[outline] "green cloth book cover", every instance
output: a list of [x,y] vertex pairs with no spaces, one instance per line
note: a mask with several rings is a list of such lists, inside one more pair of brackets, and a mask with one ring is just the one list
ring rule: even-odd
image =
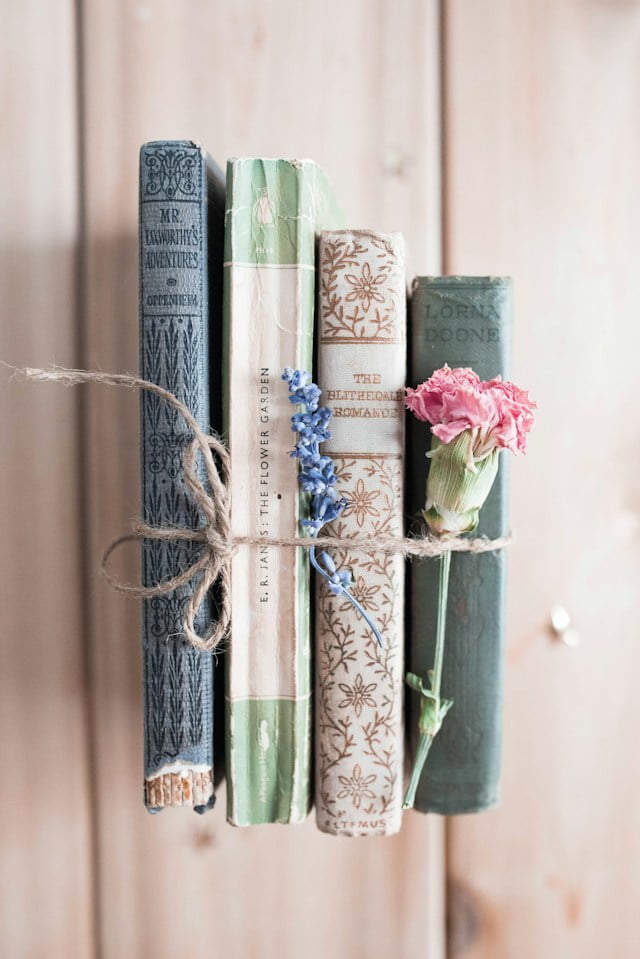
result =
[[[441,695],[454,701],[430,750],[416,794],[415,809],[448,815],[475,812],[495,805],[499,798],[506,558],[504,550],[477,554],[457,553],[452,556]],[[449,276],[445,277],[418,277],[413,283],[411,311],[410,383],[422,383],[444,365],[472,368],[482,379],[508,378],[511,351],[512,287],[510,278]],[[432,559],[415,560],[409,567],[411,620],[409,636],[408,665],[409,671],[425,677],[434,660],[438,587],[438,564]],[[425,498],[426,455],[431,445],[430,430],[410,416],[407,439],[407,503],[410,517],[419,517]],[[495,483],[480,513],[479,527],[474,535],[492,539],[507,535],[507,461],[502,455]],[[409,728],[412,737],[418,728],[419,696],[407,695]],[[414,531],[424,534],[422,519],[416,519]]]
[[[288,456],[293,444],[290,420],[292,410],[281,375],[285,366],[312,370],[314,329],[316,235],[321,229],[342,226],[342,218],[322,169],[309,160],[231,159],[227,169],[224,287],[224,384],[226,435],[232,460],[231,495],[232,533],[235,537],[297,537],[302,504],[297,482],[297,462]],[[232,629],[227,662],[227,818],[234,825],[302,822],[310,807],[311,660],[309,560],[303,549],[249,544],[239,546],[232,563]]]

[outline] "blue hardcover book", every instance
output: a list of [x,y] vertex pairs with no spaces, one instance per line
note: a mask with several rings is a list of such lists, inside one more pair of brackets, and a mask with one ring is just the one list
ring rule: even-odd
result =
[[[220,348],[225,182],[223,174],[198,144],[188,141],[158,141],[145,144],[140,151],[139,208],[140,296],[140,376],[164,387],[186,404],[204,429],[220,429]],[[214,804],[213,752],[213,655],[195,650],[182,636],[182,612],[193,586],[183,586],[167,596],[144,600],[142,632],[144,701],[144,794],[146,807],[154,813],[167,806],[189,806],[200,812]],[[185,492],[181,457],[192,435],[179,414],[158,396],[143,392],[141,406],[142,513],[148,525],[196,527],[203,521]],[[142,579],[147,587],[171,578],[194,561],[199,544],[145,540],[142,547]],[[199,611],[195,629],[204,635],[212,612],[208,601]],[[210,393],[210,363],[214,366]]]

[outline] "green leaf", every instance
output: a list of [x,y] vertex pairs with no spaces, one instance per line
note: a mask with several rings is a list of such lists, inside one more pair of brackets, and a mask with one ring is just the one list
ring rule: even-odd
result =
[[424,688],[422,678],[416,674],[410,672],[406,674],[405,680],[408,686],[418,692],[422,693]]

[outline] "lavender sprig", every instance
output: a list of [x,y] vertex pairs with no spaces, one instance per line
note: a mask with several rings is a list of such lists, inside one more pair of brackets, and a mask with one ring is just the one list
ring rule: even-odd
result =
[[[311,496],[309,517],[301,520],[300,524],[311,537],[316,537],[324,525],[337,519],[347,505],[347,501],[337,495],[335,467],[331,457],[320,453],[319,444],[331,437],[328,425],[333,414],[330,408],[319,405],[321,390],[312,382],[310,373],[286,367],[281,378],[288,384],[290,403],[303,408],[291,416],[291,429],[298,437],[294,450],[289,454],[300,461],[298,480],[300,487]],[[310,561],[315,570],[322,576],[332,594],[345,596],[362,617],[375,636],[378,643],[382,647],[382,638],[378,630],[363,608],[349,590],[353,583],[350,571],[340,571],[327,551],[321,551],[317,555],[315,546],[308,550]]]

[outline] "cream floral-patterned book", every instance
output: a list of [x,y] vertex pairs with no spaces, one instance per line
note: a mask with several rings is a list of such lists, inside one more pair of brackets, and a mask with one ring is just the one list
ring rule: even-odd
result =
[[[344,538],[370,535],[374,548],[376,536],[403,536],[402,474],[403,462],[403,390],[406,372],[406,299],[404,245],[400,234],[340,230],[321,233],[319,257],[319,382],[323,390],[323,402],[333,410],[331,437],[322,448],[335,462],[339,492],[348,502],[339,519],[326,528],[327,534]],[[352,550],[346,546],[330,550],[339,569],[352,569],[352,593],[383,636],[381,646],[359,612],[342,596],[332,595],[323,580],[317,584],[316,611],[317,686],[316,691],[316,811],[318,827],[324,832],[345,836],[388,835],[398,831],[401,822],[403,742],[404,557]]]

